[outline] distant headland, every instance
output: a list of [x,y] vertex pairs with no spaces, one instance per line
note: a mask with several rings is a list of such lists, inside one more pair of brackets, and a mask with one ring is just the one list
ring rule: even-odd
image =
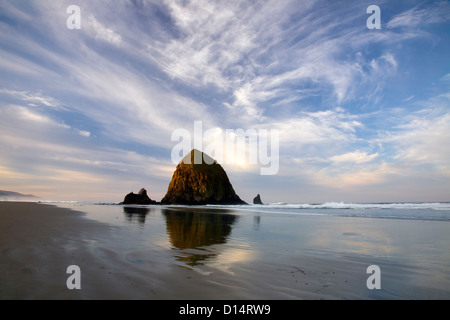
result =
[[0,201],[3,200],[26,200],[39,199],[39,197],[29,194],[24,194],[17,192],[2,190],[0,190]]

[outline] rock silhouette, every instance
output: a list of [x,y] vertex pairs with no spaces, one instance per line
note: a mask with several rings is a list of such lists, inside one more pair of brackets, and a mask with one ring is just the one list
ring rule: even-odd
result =
[[260,197],[260,194],[258,194],[253,200],[253,204],[258,204],[262,205],[263,203]]
[[224,169],[213,159],[199,150],[193,149],[177,166],[165,196],[161,201],[162,204],[202,205],[209,204],[218,204],[231,205],[246,204],[235,192]]
[[137,204],[141,205],[158,204],[157,202],[149,198],[148,194],[147,196],[147,191],[143,188],[137,193],[139,194],[136,194],[132,192],[126,195],[123,202],[120,204]]

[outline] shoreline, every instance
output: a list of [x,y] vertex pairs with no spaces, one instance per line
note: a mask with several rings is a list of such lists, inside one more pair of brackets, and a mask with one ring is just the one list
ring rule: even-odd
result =
[[68,290],[66,284],[67,277],[69,276],[66,272],[69,265],[75,264],[77,255],[75,248],[81,244],[81,237],[100,232],[104,232],[102,224],[84,218],[85,213],[73,210],[60,208],[53,205],[30,202],[0,202],[0,271],[0,284],[0,299],[66,299],[82,297],[78,292]]
[[[82,207],[70,209],[47,204],[27,202],[0,202],[0,299],[14,300],[41,299],[55,300],[64,299],[93,299],[198,300],[249,300],[356,299],[420,299],[428,296],[439,299],[448,299],[449,293],[438,288],[422,287],[421,283],[405,285],[398,277],[407,265],[401,264],[395,260],[380,258],[376,261],[383,269],[383,290],[367,290],[366,285],[366,267],[374,262],[371,256],[350,252],[330,255],[313,252],[306,254],[304,249],[289,246],[275,235],[268,242],[256,243],[250,238],[244,242],[229,241],[195,249],[176,249],[171,241],[183,240],[176,238],[170,239],[168,227],[174,233],[180,225],[169,219],[179,219],[179,215],[166,214],[162,217],[160,208],[154,208],[148,216],[145,224],[133,220],[117,224],[91,220]],[[367,225],[369,221],[350,218],[305,216],[297,218],[301,222],[299,231],[305,234],[311,226],[317,231],[331,231],[335,222],[341,223],[340,227],[356,228]],[[69,290],[65,284],[69,276],[66,272],[68,265],[78,265],[81,270],[81,290]],[[179,260],[197,253],[215,255],[215,260],[196,267],[190,267]],[[144,246],[138,235],[147,229],[152,234],[158,234],[157,243]],[[329,242],[341,236],[346,242],[361,236],[337,230],[334,236],[327,237]],[[429,222],[398,221],[394,224],[408,231],[411,226]],[[248,218],[247,223],[238,226],[233,232],[252,227],[253,217],[243,215],[238,220]],[[263,228],[276,226],[277,217],[263,217]],[[410,269],[400,277],[406,281],[410,277],[407,272],[424,272],[419,269]],[[104,206],[105,211],[115,219],[118,212]],[[376,228],[384,229],[380,218]],[[329,229],[320,230],[326,220]]]

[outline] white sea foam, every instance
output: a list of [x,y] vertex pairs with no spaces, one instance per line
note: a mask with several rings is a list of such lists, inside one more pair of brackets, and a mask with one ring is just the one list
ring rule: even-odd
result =
[[271,203],[262,205],[232,206],[212,206],[210,207],[233,208],[247,212],[254,212],[294,215],[321,215],[350,217],[383,218],[418,220],[429,220],[450,221],[450,202],[440,202],[408,203],[404,202],[390,203],[356,203],[334,202],[326,202],[324,203]]
[[[170,207],[188,207],[192,209],[196,207],[205,207],[213,209],[224,209],[233,210],[240,214],[250,213],[251,214],[274,214],[314,216],[331,216],[354,217],[377,218],[405,219],[414,220],[427,220],[450,221],[450,202],[419,202],[415,203],[411,202],[381,203],[357,203],[335,202],[325,202],[323,203],[272,203],[261,205],[218,205],[196,206],[170,205]],[[105,205],[107,206],[118,205],[118,203],[84,202],[78,201],[41,201],[39,202],[67,206],[74,206]],[[143,204],[138,207],[148,207]],[[151,204],[149,207],[155,206]]]
[[271,203],[263,206],[269,208],[281,208],[304,209],[402,209],[417,210],[421,209],[440,210],[450,210],[450,202],[437,202],[405,203],[401,202],[393,203],[356,203],[334,202],[327,202],[318,204],[300,203],[297,204],[293,203]]

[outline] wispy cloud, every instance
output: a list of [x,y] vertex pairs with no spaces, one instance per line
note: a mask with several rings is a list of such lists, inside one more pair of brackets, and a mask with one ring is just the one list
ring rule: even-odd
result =
[[437,1],[430,5],[429,3],[415,6],[412,8],[393,17],[387,24],[387,28],[396,28],[400,27],[405,28],[411,28],[422,27],[425,25],[437,23],[441,23],[450,21],[450,4],[446,1]]
[[93,36],[97,39],[103,40],[110,43],[114,45],[120,45],[122,41],[122,39],[121,35],[116,32],[112,29],[105,26],[97,20],[94,16],[90,16],[88,20],[88,23],[83,23],[84,29],[87,29],[95,35]]
[[334,110],[311,112],[301,112],[298,116],[279,124],[273,123],[272,126],[281,128],[280,137],[281,141],[291,148],[297,146],[297,147],[310,144],[324,143],[329,144],[334,144],[337,142],[348,142],[355,141],[356,137],[355,133],[357,129],[363,127],[362,123],[358,121],[358,117],[344,111],[343,109],[338,108]]
[[[38,113],[27,107],[13,105],[0,110],[2,134],[0,144],[1,150],[8,150],[8,157],[4,153],[0,158],[0,167],[4,168],[2,175],[2,185],[15,185],[21,182],[30,185],[29,180],[44,195],[49,194],[53,195],[53,199],[71,199],[75,193],[83,193],[83,188],[88,189],[94,186],[99,194],[104,193],[109,201],[119,200],[122,195],[143,183],[143,179],[147,178],[149,187],[154,183],[167,180],[170,176],[169,172],[162,169],[166,163],[151,156],[145,156],[135,152],[107,146],[98,146],[92,139],[90,132],[74,128]],[[153,187],[153,192],[160,196],[157,189]],[[116,185],[118,177],[123,181]],[[85,194],[85,199],[91,198]],[[99,195],[93,195],[93,200]]]
[[39,104],[47,107],[58,108],[62,108],[62,103],[56,99],[52,97],[46,96],[39,92],[36,93],[24,91],[18,91],[6,89],[0,89],[0,94],[7,96],[27,102],[31,105]]
[[191,87],[206,85],[213,86],[228,97],[222,104],[241,116],[247,115],[249,119],[264,120],[268,104],[282,105],[312,97],[304,94],[298,99],[292,96],[292,88],[301,86],[316,88],[321,95],[330,96],[328,103],[336,105],[348,100],[356,99],[360,90],[365,90],[365,96],[371,96],[367,91],[376,91],[383,83],[384,78],[397,68],[398,64],[394,52],[385,52],[368,60],[357,54],[349,56],[346,52],[349,47],[363,47],[395,38],[395,34],[391,37],[367,37],[367,33],[354,31],[355,16],[350,15],[341,7],[337,6],[331,10],[317,10],[319,5],[308,1],[299,6],[293,1],[287,1],[282,3],[262,2],[251,4],[239,1],[228,3],[218,1],[171,3],[167,3],[172,17],[180,30],[180,36],[160,45],[152,49],[159,54],[161,67],[167,74]]
[[396,161],[406,164],[410,168],[424,166],[429,168],[438,172],[443,175],[450,176],[450,166],[448,160],[450,156],[450,148],[447,142],[450,137],[450,114],[447,110],[445,113],[437,115],[429,110],[421,110],[406,124],[399,126],[399,130],[395,133],[390,134],[385,141],[394,145],[396,152],[394,157]]
[[[301,20],[294,22],[292,26],[287,26],[282,18],[286,16],[286,12],[294,8],[295,3],[289,1],[281,3],[268,2],[253,4],[241,2],[228,3],[209,1],[207,3],[191,2],[180,4],[169,1],[168,5],[176,24],[183,32],[180,38],[172,40],[160,48],[163,68],[169,75],[193,86],[211,84],[230,94],[231,101],[226,102],[228,106],[241,108],[244,112],[260,118],[262,111],[257,104],[276,98],[285,91],[281,89],[286,84],[304,81],[316,81],[323,79],[330,82],[335,86],[338,99],[342,100],[350,84],[349,78],[353,77],[350,65],[333,64],[333,55],[339,51],[338,39],[327,39],[323,42],[315,41],[309,32],[313,31],[315,35],[323,34],[330,28],[330,24],[321,24],[320,20],[311,26]],[[296,7],[295,14],[305,14],[312,4],[308,3],[304,6]],[[300,38],[303,33],[306,40],[302,40],[293,47],[291,42],[284,40],[295,36]],[[283,61],[279,59],[284,53],[288,53],[287,60]],[[309,22],[315,21],[307,15],[304,19]]]
[[[184,128],[192,132],[194,121],[202,120],[204,128],[237,129],[277,129],[280,133],[280,172],[276,178],[286,181],[293,176],[290,189],[327,190],[337,193],[358,186],[353,191],[384,184],[394,187],[396,179],[412,185],[417,171],[439,182],[448,175],[449,106],[446,34],[443,30],[448,26],[450,6],[447,1],[395,2],[382,1],[382,30],[367,30],[366,3],[342,1],[246,1],[240,0],[152,1],[80,1],[82,30],[68,30],[66,25],[68,1],[2,1],[0,5],[3,19],[0,23],[0,128],[2,153],[0,157],[2,180],[14,185],[13,176],[25,180],[36,176],[50,191],[52,179],[61,183],[80,172],[93,185],[103,186],[117,179],[128,180],[127,187],[144,180],[169,179],[172,169],[170,164],[171,134],[174,129]],[[243,168],[254,174],[250,167],[236,165],[229,168],[239,184],[250,185],[256,177],[244,178]],[[163,193],[166,186],[163,182],[157,192]]]
[[357,151],[353,152],[349,152],[344,154],[333,156],[329,159],[333,162],[338,163],[342,163],[347,162],[359,164],[363,163],[370,162],[377,158],[379,155],[378,153],[370,154],[370,155],[366,152]]

